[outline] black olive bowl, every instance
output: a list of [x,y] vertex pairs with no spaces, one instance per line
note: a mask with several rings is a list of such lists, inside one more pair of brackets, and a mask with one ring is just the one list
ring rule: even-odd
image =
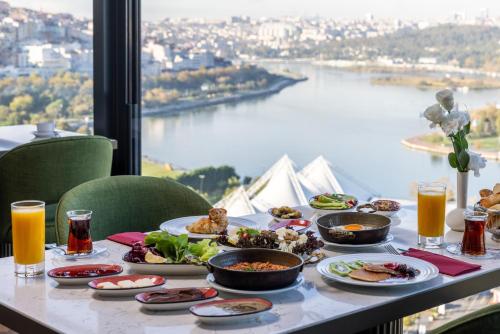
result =
[[[253,248],[223,252],[209,259],[207,265],[208,269],[213,275],[216,283],[229,288],[243,290],[250,290],[254,291],[271,290],[283,288],[292,284],[296,281],[299,274],[303,268],[304,262],[302,258],[294,254],[277,250]],[[288,269],[272,271],[242,271],[225,269],[224,268],[241,262],[269,262],[273,264],[289,266]]]
[[[390,218],[381,215],[357,212],[341,212],[337,213],[332,213],[321,216],[316,221],[320,235],[325,241],[340,244],[350,244],[354,245],[365,244],[372,244],[380,242],[386,238],[390,228],[391,222]],[[350,224],[358,224],[370,228],[366,230],[354,231],[345,231],[338,228],[338,227]]]

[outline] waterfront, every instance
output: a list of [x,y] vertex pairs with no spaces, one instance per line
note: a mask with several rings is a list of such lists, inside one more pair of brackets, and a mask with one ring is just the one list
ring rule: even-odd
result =
[[[288,69],[306,76],[309,80],[284,89],[279,94],[238,103],[199,108],[191,111],[184,111],[176,115],[147,117],[143,118],[143,154],[162,161],[186,168],[225,164],[233,166],[241,176],[258,176],[286,152],[301,168],[320,154],[361,182],[387,197],[410,198],[412,181],[431,180],[447,177],[454,183],[455,174],[448,164],[445,156],[435,156],[428,153],[409,150],[400,143],[402,139],[428,132],[428,123],[418,116],[426,107],[434,102],[433,91],[401,86],[372,86],[369,81],[375,74],[343,72],[333,68],[296,63],[292,64],[270,64],[271,68]],[[456,99],[471,108],[479,107],[487,103],[500,102],[500,90],[483,90],[456,94]],[[497,181],[500,174],[500,164],[490,162],[480,178],[470,177],[470,195],[475,197],[478,189],[491,186]]]

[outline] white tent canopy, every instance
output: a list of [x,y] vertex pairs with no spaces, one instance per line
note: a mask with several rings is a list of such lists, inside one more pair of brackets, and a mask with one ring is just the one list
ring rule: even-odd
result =
[[275,163],[245,191],[242,186],[214,205],[226,208],[230,216],[237,216],[261,212],[266,212],[269,208],[283,206],[295,206],[306,205],[310,197],[323,193],[346,193],[355,195],[361,200],[367,200],[375,195],[346,174],[341,172],[336,172],[329,161],[320,155],[297,173],[293,162],[286,154]]

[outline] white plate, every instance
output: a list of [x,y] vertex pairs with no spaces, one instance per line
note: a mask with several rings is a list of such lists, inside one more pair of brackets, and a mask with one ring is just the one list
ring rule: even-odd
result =
[[304,283],[304,279],[303,275],[304,274],[300,273],[296,281],[292,284],[286,287],[278,289],[270,290],[258,290],[260,291],[252,290],[241,290],[229,288],[221,285],[216,282],[215,281],[213,274],[209,274],[206,279],[209,285],[219,291],[235,294],[242,295],[257,295],[272,294],[276,294],[292,290],[297,288]]
[[204,265],[182,264],[163,264],[141,263],[135,263],[124,261],[128,266],[130,270],[137,273],[146,274],[166,275],[179,276],[194,276],[205,275],[208,273],[208,269]]
[[[186,227],[191,224],[204,217],[208,217],[208,215],[204,216],[195,216],[183,217],[170,220],[165,222],[160,225],[160,229],[169,233],[176,236],[183,234],[187,234],[189,238],[196,239],[212,239],[218,236],[215,234],[204,234],[192,233],[187,230]],[[228,217],[229,222],[228,229],[235,228],[245,227],[252,228],[256,228],[258,227],[256,223],[250,220],[244,218],[236,217]]]
[[73,260],[89,258],[94,257],[103,253],[107,251],[106,247],[93,244],[93,249],[91,253],[85,254],[78,254],[70,255],[66,254],[67,246],[68,245],[63,245],[59,247],[53,248],[52,251],[57,255],[66,259],[70,259]]
[[389,233],[384,240],[378,243],[368,244],[342,244],[325,241],[326,240],[321,239],[324,243],[326,245],[338,248],[350,248],[352,249],[363,248],[378,247],[386,244],[391,242],[394,238],[394,236],[393,235]]
[[121,279],[124,280],[129,279],[136,280],[148,275],[124,275],[120,276],[115,276],[99,278],[92,281],[87,284],[97,295],[109,297],[113,297],[134,296],[140,293],[152,291],[160,289],[167,282],[164,278],[157,276],[153,278],[159,281],[151,285],[143,287],[121,288],[116,289],[102,288],[97,288],[95,281],[108,281],[112,282],[117,281]]
[[[438,276],[439,272],[438,268],[434,265],[428,262],[418,259],[406,256],[380,253],[361,253],[359,254],[352,254],[344,255],[328,258],[320,262],[316,268],[321,275],[330,279],[343,283],[351,285],[371,287],[385,287],[400,286],[416,284],[428,281]],[[330,272],[328,267],[331,263],[341,261],[348,262],[357,261],[359,260],[371,263],[380,264],[390,262],[395,262],[408,265],[420,271],[419,275],[412,279],[395,281],[381,282],[369,282],[353,279],[347,276],[343,277]]]
[[215,300],[218,296],[218,292],[216,290],[214,295],[210,297],[198,300],[191,301],[177,302],[165,302],[153,303],[149,302],[149,303],[145,302],[140,299],[140,293],[135,296],[136,301],[138,301],[144,309],[155,311],[183,310],[188,309],[192,306],[203,303]]

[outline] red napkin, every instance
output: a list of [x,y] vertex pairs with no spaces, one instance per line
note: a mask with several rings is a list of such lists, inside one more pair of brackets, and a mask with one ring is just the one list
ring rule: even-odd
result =
[[130,246],[137,242],[143,242],[144,240],[145,234],[141,232],[123,232],[125,233],[120,233],[108,236],[107,239],[115,242]]
[[480,265],[472,264],[441,255],[432,253],[430,252],[412,248],[401,254],[408,256],[421,259],[431,263],[438,267],[440,273],[445,274],[451,276],[456,276],[467,273],[475,271],[480,269],[482,267]]

